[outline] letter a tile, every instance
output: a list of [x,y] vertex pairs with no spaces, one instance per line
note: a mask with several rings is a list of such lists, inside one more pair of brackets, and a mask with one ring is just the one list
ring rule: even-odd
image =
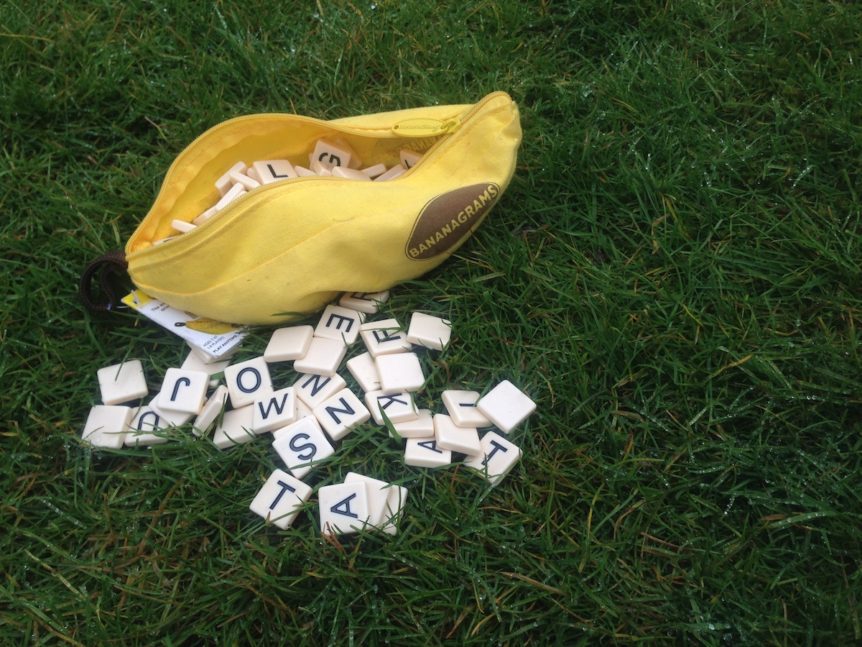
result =
[[404,460],[405,464],[413,466],[424,467],[441,467],[451,464],[452,460],[452,452],[438,447],[434,438],[408,438],[406,441]]
[[322,487],[318,492],[318,498],[320,510],[320,526],[322,534],[348,534],[360,531],[368,524],[369,515],[366,485],[362,482],[331,485]]

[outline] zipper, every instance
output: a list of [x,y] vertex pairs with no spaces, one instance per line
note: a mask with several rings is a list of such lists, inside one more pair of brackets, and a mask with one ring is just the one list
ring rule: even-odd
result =
[[[224,121],[201,134],[187,146],[183,153],[193,150],[200,140],[209,139],[224,129],[245,121],[259,119],[263,117],[279,117],[323,127],[336,132],[364,137],[377,138],[387,134],[407,138],[420,138],[453,134],[458,130],[487,104],[501,96],[508,96],[505,92],[499,91],[488,95],[472,106],[462,115],[443,120],[439,119],[418,117],[405,119],[387,127],[373,128],[353,127],[305,116],[286,113],[264,113],[240,116]],[[443,144],[447,141],[448,137],[433,144],[423,155],[422,159],[398,178],[391,181],[397,181],[409,175]],[[281,183],[274,183],[255,188],[250,191],[257,195],[266,191],[281,188]],[[172,174],[175,168],[182,165],[186,156],[182,154],[173,161],[165,176],[165,180]],[[330,179],[323,177],[302,177],[290,179],[291,183],[306,180]],[[151,242],[136,252],[151,249],[155,246]],[[235,203],[225,207],[224,211],[230,210]],[[161,193],[160,189],[154,204],[158,202]],[[241,196],[237,201],[241,201],[248,196]],[[195,233],[195,230],[181,236]],[[217,218],[222,212],[210,219]],[[197,227],[206,226],[206,222]]]

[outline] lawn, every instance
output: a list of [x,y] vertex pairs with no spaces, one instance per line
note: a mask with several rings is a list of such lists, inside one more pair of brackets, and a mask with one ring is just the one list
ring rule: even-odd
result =
[[[265,644],[502,644],[685,643],[711,645],[851,644],[862,641],[862,364],[857,326],[862,324],[862,7],[839,2],[463,2],[448,8],[429,2],[41,2],[0,1],[0,268],[0,416],[0,643],[5,644]],[[373,424],[363,425],[343,440],[333,460],[305,479],[316,489],[357,471],[410,488],[405,516],[394,538],[371,532],[327,542],[321,538],[314,499],[289,530],[278,530],[248,510],[250,500],[279,461],[267,438],[223,452],[181,430],[173,442],[156,447],[96,452],[79,440],[88,409],[99,401],[96,370],[132,356],[144,360],[151,388],[186,356],[183,342],[129,312],[89,315],[76,297],[78,276],[89,260],[124,243],[151,205],[171,160],[201,132],[227,118],[255,112],[288,112],[328,118],[426,105],[472,103],[493,90],[506,90],[519,105],[524,136],[513,181],[487,220],[453,257],[425,277],[394,288],[385,312],[403,321],[416,309],[443,315],[454,323],[451,346],[427,357],[429,376],[422,403],[440,410],[439,392],[453,385],[482,391],[507,378],[535,399],[539,409],[509,437],[524,451],[521,462],[495,489],[458,463],[435,471],[403,465],[401,446]],[[239,359],[260,355],[272,330],[253,329]]]

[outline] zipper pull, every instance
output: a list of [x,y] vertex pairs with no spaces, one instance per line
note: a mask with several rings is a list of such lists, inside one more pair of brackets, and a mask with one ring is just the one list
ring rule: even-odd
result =
[[403,120],[395,124],[391,127],[391,131],[395,134],[404,137],[427,137],[453,133],[460,125],[460,120],[456,118],[444,120],[430,118],[418,117]]

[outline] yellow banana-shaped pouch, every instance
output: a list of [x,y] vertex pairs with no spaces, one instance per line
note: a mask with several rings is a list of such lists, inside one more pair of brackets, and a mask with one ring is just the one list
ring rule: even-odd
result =
[[[449,257],[484,219],[511,180],[521,137],[518,109],[507,93],[495,92],[473,105],[435,106],[325,121],[291,114],[259,114],[235,118],[211,128],[189,145],[172,163],[153,206],[125,246],[129,274],[138,288],[165,303],[203,318],[243,324],[275,324],[317,310],[341,292],[377,292],[426,273]],[[420,154],[419,162],[394,180],[361,182],[336,176],[296,178],[255,187],[198,226],[178,236],[173,221],[191,222],[220,199],[214,183],[238,161],[283,159],[305,166],[317,142],[328,139],[346,143],[366,165],[396,165],[404,149]]]

